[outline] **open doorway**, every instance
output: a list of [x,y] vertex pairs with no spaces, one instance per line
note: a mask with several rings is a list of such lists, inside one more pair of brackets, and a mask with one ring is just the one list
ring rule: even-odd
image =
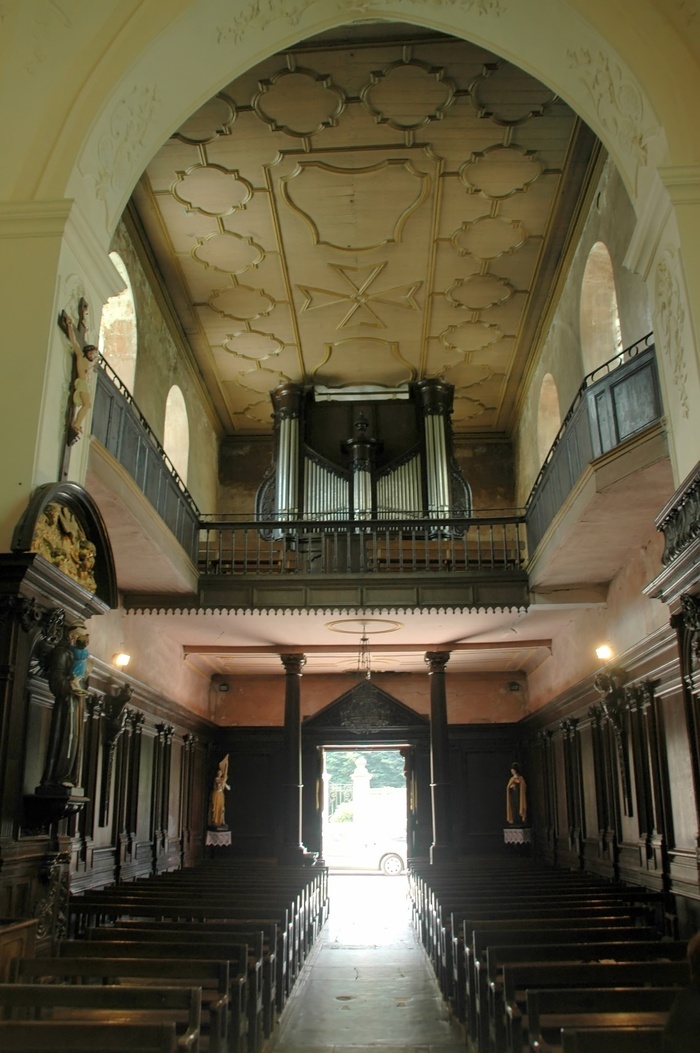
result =
[[407,793],[404,757],[400,748],[353,749],[326,747],[323,751],[323,777],[324,795],[322,819],[322,856],[330,871],[371,873],[395,876],[405,873],[407,861]]

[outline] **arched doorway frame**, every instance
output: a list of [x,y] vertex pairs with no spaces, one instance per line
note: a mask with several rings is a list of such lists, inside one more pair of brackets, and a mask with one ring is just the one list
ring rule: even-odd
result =
[[342,694],[302,724],[302,805],[303,825],[302,840],[307,849],[318,852],[321,848],[322,798],[319,788],[322,771],[322,752],[324,748],[364,749],[371,748],[400,749],[404,751],[408,797],[407,820],[408,856],[427,856],[432,838],[430,771],[430,723],[428,718],[416,712],[382,689],[362,681]]

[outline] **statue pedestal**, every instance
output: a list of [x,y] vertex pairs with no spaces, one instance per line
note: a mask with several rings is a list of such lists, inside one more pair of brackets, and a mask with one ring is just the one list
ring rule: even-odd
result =
[[77,812],[86,805],[90,799],[83,795],[83,791],[81,787],[43,786],[37,786],[34,794],[24,795],[24,805],[28,828],[36,829],[46,827]]
[[232,842],[231,833],[229,829],[218,829],[216,830],[208,830],[206,835],[205,842],[205,847],[230,847]]

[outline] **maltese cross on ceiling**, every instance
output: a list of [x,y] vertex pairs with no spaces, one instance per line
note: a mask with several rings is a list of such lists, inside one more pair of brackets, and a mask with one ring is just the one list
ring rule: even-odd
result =
[[338,329],[353,325],[366,325],[378,328],[388,328],[375,310],[372,304],[379,304],[419,311],[420,307],[414,297],[423,281],[370,291],[371,286],[387,265],[387,260],[372,266],[356,267],[337,264],[328,264],[348,285],[348,292],[298,285],[305,298],[301,311],[306,312],[347,302],[349,308],[337,326]]

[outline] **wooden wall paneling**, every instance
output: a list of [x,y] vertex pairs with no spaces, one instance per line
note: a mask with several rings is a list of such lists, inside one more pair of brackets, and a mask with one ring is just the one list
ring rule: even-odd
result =
[[140,795],[141,761],[143,734],[143,729],[146,718],[144,713],[134,709],[130,709],[127,716],[129,749],[125,806],[125,827],[128,850],[129,878],[138,876],[138,860],[137,853],[138,835],[137,830]]
[[165,817],[166,842],[165,849],[167,870],[179,869],[182,849],[181,806],[181,796],[182,754],[184,747],[184,736],[174,734],[171,738],[168,760],[168,780],[166,788],[167,811]]
[[569,866],[583,867],[583,796],[580,746],[578,728],[579,721],[575,718],[566,718],[559,723],[562,734],[562,742],[566,805]]
[[[588,864],[593,871],[614,879],[615,873],[616,843],[614,825],[611,820],[612,803],[610,799],[610,789],[611,783],[609,770],[610,754],[605,717],[602,705],[598,703],[589,707],[591,756],[593,771],[593,788],[595,803],[595,818],[597,825],[597,855]],[[588,813],[589,829],[592,822],[593,808],[589,807]]]
[[641,707],[642,702],[640,689],[634,684],[625,689],[626,704],[629,717],[630,739],[630,753],[633,766],[638,840],[639,864],[640,869],[646,869],[648,856],[651,851],[651,839],[654,828],[653,805],[651,798],[651,780],[648,763],[648,749]]
[[195,765],[197,737],[191,734],[184,734],[181,754],[179,808],[180,856],[180,867],[187,866],[186,860],[190,857],[192,849],[193,831],[192,827]]
[[80,868],[85,872],[91,865],[91,849],[93,842],[94,829],[97,817],[98,779],[101,733],[101,719],[103,711],[103,701],[101,696],[93,693],[88,697],[86,705],[86,718],[83,779],[84,792],[88,800],[78,816],[78,829],[80,840]]
[[155,725],[156,734],[153,776],[154,781],[153,792],[153,872],[156,874],[168,869],[169,803],[172,745],[175,728],[172,724],[162,722]]
[[541,791],[539,797],[539,819],[538,823],[536,809],[538,797],[531,793],[531,804],[536,850],[537,855],[545,861],[555,865],[557,860],[557,845],[558,841],[556,776],[553,754],[552,731],[548,729],[541,729],[537,736],[537,755],[539,763],[531,766],[531,770],[540,772]]

